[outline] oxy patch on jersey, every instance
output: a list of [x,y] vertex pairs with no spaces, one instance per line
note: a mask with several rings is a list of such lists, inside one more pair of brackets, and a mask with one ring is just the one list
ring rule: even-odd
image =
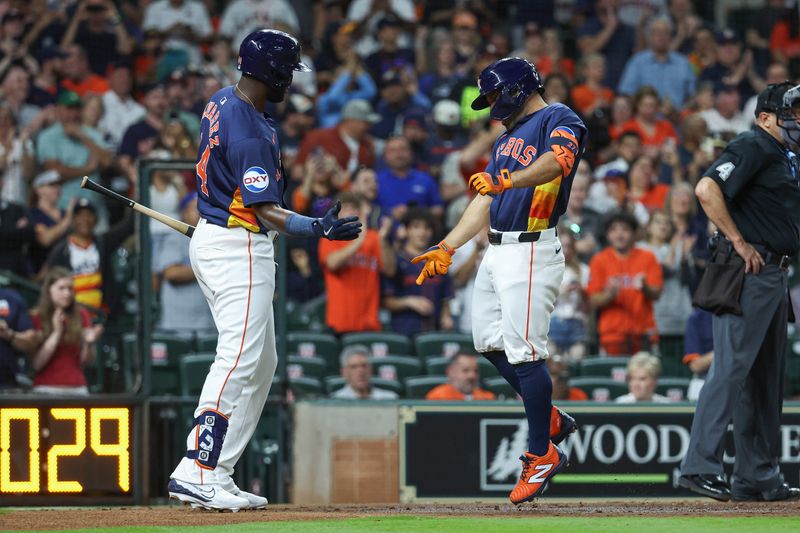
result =
[[247,169],[243,177],[242,182],[247,190],[253,193],[260,193],[267,189],[269,182],[269,177],[265,168],[254,166]]

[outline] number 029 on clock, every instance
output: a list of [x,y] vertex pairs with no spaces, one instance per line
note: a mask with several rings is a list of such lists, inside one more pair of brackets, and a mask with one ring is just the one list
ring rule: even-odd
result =
[[0,496],[92,495],[101,496],[125,496],[131,493],[131,412],[130,407],[30,406],[0,408]]

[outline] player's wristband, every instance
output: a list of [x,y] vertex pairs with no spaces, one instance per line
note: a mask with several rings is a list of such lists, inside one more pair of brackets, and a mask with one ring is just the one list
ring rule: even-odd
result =
[[449,245],[443,240],[438,244],[438,248],[439,248],[450,255],[450,256],[454,255],[456,249],[453,248]]
[[294,213],[291,213],[287,218],[285,224],[285,231],[290,235],[294,236],[317,237],[321,235],[322,230],[319,219],[305,216]]

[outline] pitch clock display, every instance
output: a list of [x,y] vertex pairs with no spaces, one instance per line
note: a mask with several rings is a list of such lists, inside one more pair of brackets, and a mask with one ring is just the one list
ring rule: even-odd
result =
[[131,407],[83,406],[31,406],[0,407],[0,498],[32,496],[73,496],[124,497],[131,495],[132,449],[131,440],[133,411]]

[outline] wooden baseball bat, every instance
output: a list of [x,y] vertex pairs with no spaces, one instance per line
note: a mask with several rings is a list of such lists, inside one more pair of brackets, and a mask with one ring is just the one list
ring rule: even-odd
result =
[[89,179],[88,176],[84,176],[80,184],[81,188],[85,188],[96,192],[107,197],[124,203],[129,207],[138,212],[152,218],[185,235],[191,238],[194,232],[195,227],[181,221],[177,220],[136,202],[109,189]]

